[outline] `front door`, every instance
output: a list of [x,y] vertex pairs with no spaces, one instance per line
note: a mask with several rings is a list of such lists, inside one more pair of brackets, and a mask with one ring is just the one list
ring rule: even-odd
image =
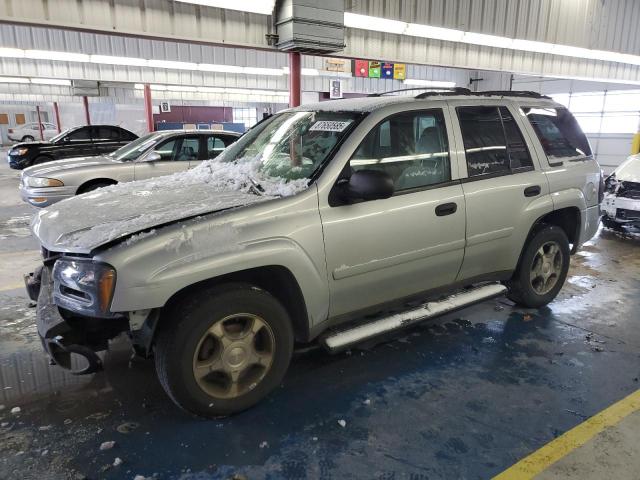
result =
[[321,206],[321,210],[331,297],[330,316],[337,316],[408,296],[453,282],[462,263],[465,237],[465,203],[461,185],[453,179],[449,149],[452,139],[441,108],[403,112],[389,116],[370,131],[353,155],[339,182],[345,181],[353,171],[364,169],[384,171],[393,179],[396,192],[391,198],[347,204],[340,202]]
[[67,158],[88,156],[92,156],[98,154],[95,148],[91,135],[91,126],[84,126],[71,131],[61,141],[55,144],[61,146],[53,151],[57,158]]
[[470,279],[490,273],[508,273],[515,268],[521,251],[531,226],[537,218],[552,208],[547,178],[533,158],[512,111],[505,105],[458,105],[452,107],[452,116],[458,117],[460,129],[455,132],[462,137],[459,143],[464,145],[467,175],[462,181],[466,204],[467,228],[465,257],[458,280]]
[[135,180],[143,179],[167,175],[187,170],[191,162],[195,162],[199,159],[200,143],[200,138],[196,135],[189,135],[187,136],[173,137],[159,144],[151,153],[156,153],[160,156],[160,160],[148,161],[144,160],[150,154],[146,154],[140,161],[136,161],[134,172],[135,176]]

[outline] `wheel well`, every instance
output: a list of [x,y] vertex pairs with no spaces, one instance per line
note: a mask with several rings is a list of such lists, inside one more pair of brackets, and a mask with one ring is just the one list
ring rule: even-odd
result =
[[309,324],[306,306],[302,292],[295,277],[285,266],[271,265],[231,273],[196,283],[188,286],[175,293],[167,302],[162,310],[160,320],[162,324],[164,312],[168,312],[185,297],[199,290],[222,284],[236,282],[251,284],[268,292],[276,298],[287,311],[291,319],[296,341],[305,342],[309,341]]
[[89,188],[99,184],[116,185],[118,182],[112,179],[106,178],[100,178],[98,179],[93,179],[84,183],[78,188],[77,192],[78,194],[86,192]]
[[576,207],[569,207],[561,209],[555,210],[539,218],[535,223],[533,227],[535,227],[540,224],[553,225],[562,229],[565,233],[570,243],[575,246],[579,240],[580,232],[580,225],[581,217],[580,210]]

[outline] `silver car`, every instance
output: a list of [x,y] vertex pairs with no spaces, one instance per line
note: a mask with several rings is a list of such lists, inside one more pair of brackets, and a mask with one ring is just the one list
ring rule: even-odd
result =
[[[154,357],[159,380],[171,398],[185,410],[206,417],[231,414],[252,406],[280,384],[288,367],[295,343],[316,342],[332,351],[504,293],[520,305],[534,309],[553,301],[565,282],[571,254],[596,233],[599,223],[599,205],[604,191],[601,172],[583,132],[569,111],[549,98],[525,92],[473,92],[458,90],[407,96],[336,100],[286,110],[258,124],[218,157],[187,172],[110,187],[40,210],[31,225],[45,255],[42,269],[27,277],[30,298],[38,298],[37,326],[45,348],[56,364],[80,373],[94,372],[103,365],[95,352],[106,349],[111,338],[126,332],[138,354]],[[83,364],[71,361],[74,355],[85,359]]]
[[194,167],[204,160],[213,159],[241,135],[235,132],[216,130],[196,130],[190,131],[180,130],[155,132],[139,138],[108,155],[75,158],[50,162],[25,169],[22,173],[19,187],[22,199],[35,207],[45,207],[61,200],[119,183],[145,179],[180,172]]

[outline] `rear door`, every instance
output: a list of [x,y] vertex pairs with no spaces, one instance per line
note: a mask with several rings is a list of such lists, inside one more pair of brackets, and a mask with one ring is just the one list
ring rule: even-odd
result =
[[96,151],[100,154],[107,154],[114,151],[124,144],[122,141],[119,127],[107,126],[94,126],[92,129],[92,136],[95,146]]
[[200,163],[200,161],[214,159],[229,145],[235,141],[235,137],[231,137],[227,135],[217,134],[211,134],[213,135],[203,136],[204,145],[202,146],[201,153],[199,160],[190,162],[190,166],[193,167]]
[[405,111],[388,116],[369,131],[351,157],[336,185],[346,180],[354,170],[377,170],[386,172],[394,181],[395,193],[391,198],[347,204],[329,201],[328,205],[320,205],[331,294],[330,315],[336,316],[406,297],[427,290],[452,283],[457,275],[463,258],[465,228],[465,208],[462,187],[457,179],[457,168],[453,171],[449,147],[453,142],[445,112],[439,108]]
[[515,268],[524,242],[535,219],[552,209],[548,183],[545,175],[540,169],[538,160],[522,133],[517,111],[510,105],[502,103],[484,104],[467,104],[463,101],[452,101],[451,113],[458,121],[455,131],[459,143],[464,149],[466,175],[461,179],[466,203],[466,243],[464,259],[458,280],[470,279],[490,273],[506,276]]
[[[184,171],[188,169],[191,161],[196,162],[200,153],[200,135],[187,135],[185,136],[174,136],[158,144],[152,151],[147,153],[140,159],[136,161],[134,169],[135,180],[150,178]],[[154,152],[160,156],[160,160],[146,161],[147,157]]]
[[72,131],[62,138],[60,142],[56,144],[57,148],[53,152],[56,158],[66,158],[97,155],[99,152],[95,149],[91,134],[92,127],[88,126],[83,126]]

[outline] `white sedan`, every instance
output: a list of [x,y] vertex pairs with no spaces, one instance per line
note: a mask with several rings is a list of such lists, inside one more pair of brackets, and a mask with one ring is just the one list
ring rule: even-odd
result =
[[632,155],[624,162],[605,180],[606,188],[602,206],[603,215],[602,220],[604,226],[613,229],[619,229],[623,226],[631,226],[640,227],[640,155]]
[[[37,122],[30,122],[32,123],[27,123],[18,127],[8,129],[8,138],[13,141],[20,142],[28,142],[41,139],[40,133]],[[46,122],[42,122],[42,132],[45,140],[49,140],[59,133],[57,128],[54,124]]]

